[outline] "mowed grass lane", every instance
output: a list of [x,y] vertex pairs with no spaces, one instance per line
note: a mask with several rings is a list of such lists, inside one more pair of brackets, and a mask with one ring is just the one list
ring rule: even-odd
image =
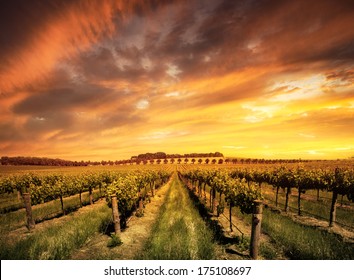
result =
[[212,232],[208,228],[199,214],[188,194],[188,190],[183,187],[182,183],[178,178],[176,174],[174,174],[165,202],[162,206],[156,222],[152,229],[152,233],[145,246],[142,253],[136,256],[136,259],[164,259],[173,260],[213,259],[214,255],[214,245]]

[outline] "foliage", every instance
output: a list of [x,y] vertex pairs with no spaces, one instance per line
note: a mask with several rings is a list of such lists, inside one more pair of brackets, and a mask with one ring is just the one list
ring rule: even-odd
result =
[[[206,184],[210,186],[214,190],[220,193],[225,195],[225,199],[229,205],[239,207],[243,213],[251,213],[254,206],[254,201],[257,200],[262,199],[261,193],[255,184],[248,184],[245,179],[236,178],[232,178],[227,170],[219,169],[206,170],[200,169],[194,169],[196,170],[191,170],[183,174],[184,177],[199,185]],[[216,210],[221,211],[223,204]]]

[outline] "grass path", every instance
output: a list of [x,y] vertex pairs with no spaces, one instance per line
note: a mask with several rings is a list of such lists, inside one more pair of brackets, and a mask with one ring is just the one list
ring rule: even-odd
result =
[[135,256],[136,259],[177,259],[181,260],[186,259],[213,259],[215,247],[213,240],[212,233],[203,221],[188,194],[188,190],[183,187],[182,183],[175,173],[172,179],[170,188],[168,192],[164,203],[161,208],[155,224],[142,252]]

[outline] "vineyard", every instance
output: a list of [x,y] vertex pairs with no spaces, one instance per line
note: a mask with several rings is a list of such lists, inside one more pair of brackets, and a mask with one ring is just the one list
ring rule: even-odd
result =
[[[1,259],[109,259],[113,258],[176,259],[245,259],[250,258],[273,259],[354,259],[354,169],[350,166],[256,165],[229,165],[165,164],[144,166],[122,166],[118,168],[64,168],[2,172],[0,179],[0,231]],[[135,251],[128,255],[127,250]],[[197,235],[196,228],[200,231]]]

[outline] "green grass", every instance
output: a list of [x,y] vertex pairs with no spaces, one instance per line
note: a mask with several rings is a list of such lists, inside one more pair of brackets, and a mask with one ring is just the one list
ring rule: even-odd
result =
[[[3,234],[9,231],[14,230],[21,227],[26,225],[26,216],[25,209],[19,209],[19,210],[11,212],[4,214],[0,214],[0,234]],[[33,216],[36,222],[37,223],[47,219],[53,216],[60,215],[62,211],[61,210],[61,204],[59,199],[53,201],[33,206],[32,207]],[[80,204],[79,195],[75,195],[70,197],[64,198],[64,208],[67,212],[71,212],[70,210],[78,208]],[[82,194],[83,205],[89,204],[89,196],[88,192]],[[94,193],[94,199],[98,199],[99,195],[99,191],[95,189]]]
[[308,226],[302,225],[294,222],[288,217],[280,215],[265,208],[263,215],[262,226],[262,230],[271,236],[277,245],[282,247],[287,256],[291,259],[302,259],[313,260],[317,259],[322,260],[327,259],[332,260],[347,259],[354,260],[354,245],[343,242],[343,240],[334,234]]
[[[311,226],[302,225],[293,221],[288,217],[273,212],[264,208],[262,222],[262,231],[270,236],[274,242],[276,247],[282,248],[286,255],[291,259],[328,259],[332,260],[343,259],[354,259],[354,246],[343,242],[343,239],[334,234],[324,231]],[[277,259],[278,252],[267,244],[261,243],[260,246],[260,254],[266,259]],[[251,215],[242,214],[238,208],[234,207],[233,212],[236,217],[246,224],[251,227]]]
[[178,260],[201,259],[212,259],[214,255],[214,246],[212,233],[201,218],[198,211],[193,204],[188,194],[188,191],[183,187],[181,182],[175,176],[166,197],[166,200],[162,206],[156,223],[153,227],[151,235],[146,244],[142,253],[136,256],[136,259],[174,259]]
[[18,199],[17,193],[8,193],[10,194],[5,193],[0,195],[0,214],[8,212],[15,211],[19,209],[24,207],[24,205],[22,199],[23,198]]
[[[323,199],[319,201],[316,200],[316,191],[307,191],[305,195],[309,194],[313,196],[312,200],[301,199],[301,209],[316,216],[320,217],[324,220],[329,220],[331,197],[332,194],[327,192],[320,192],[320,197]],[[337,201],[337,207],[336,218],[337,222],[353,227],[354,227],[354,212],[353,210],[338,206],[340,205],[341,196],[340,195]],[[262,192],[266,199],[273,201],[275,201],[275,190],[269,186],[262,187]],[[297,189],[292,190],[293,195],[289,196],[289,206],[294,208],[290,210],[297,213]],[[279,202],[278,207],[283,209],[285,204],[285,194],[282,189],[279,191],[278,202]],[[344,198],[345,205],[350,203]],[[350,205],[354,206],[353,202]],[[304,215],[308,215],[305,212]]]
[[[240,222],[251,228],[252,219],[252,215],[247,214],[243,214],[238,207],[233,207],[232,210],[233,219],[232,221],[235,226]],[[259,250],[261,256],[265,259],[270,260],[274,260],[279,259],[279,251],[275,248],[269,244],[265,243],[261,243]],[[242,239],[236,245],[238,251],[242,252],[249,251],[250,245],[250,236],[244,235]],[[228,219],[229,216],[229,208],[230,207],[226,206],[223,213]],[[209,196],[210,188],[207,184],[206,191]],[[210,203],[208,198],[207,200],[207,205],[210,210]],[[239,234],[238,230],[234,226],[234,231]],[[219,194],[217,194],[217,199],[220,200]]]
[[82,246],[91,236],[105,227],[104,225],[109,224],[111,217],[111,211],[106,204],[99,208],[73,217],[66,223],[55,224],[38,232],[31,233],[25,238],[11,244],[10,245],[7,241],[6,235],[1,237],[0,242],[0,257],[3,261],[5,259],[26,260],[40,260],[53,259],[57,260],[68,259],[71,253],[76,249]]

